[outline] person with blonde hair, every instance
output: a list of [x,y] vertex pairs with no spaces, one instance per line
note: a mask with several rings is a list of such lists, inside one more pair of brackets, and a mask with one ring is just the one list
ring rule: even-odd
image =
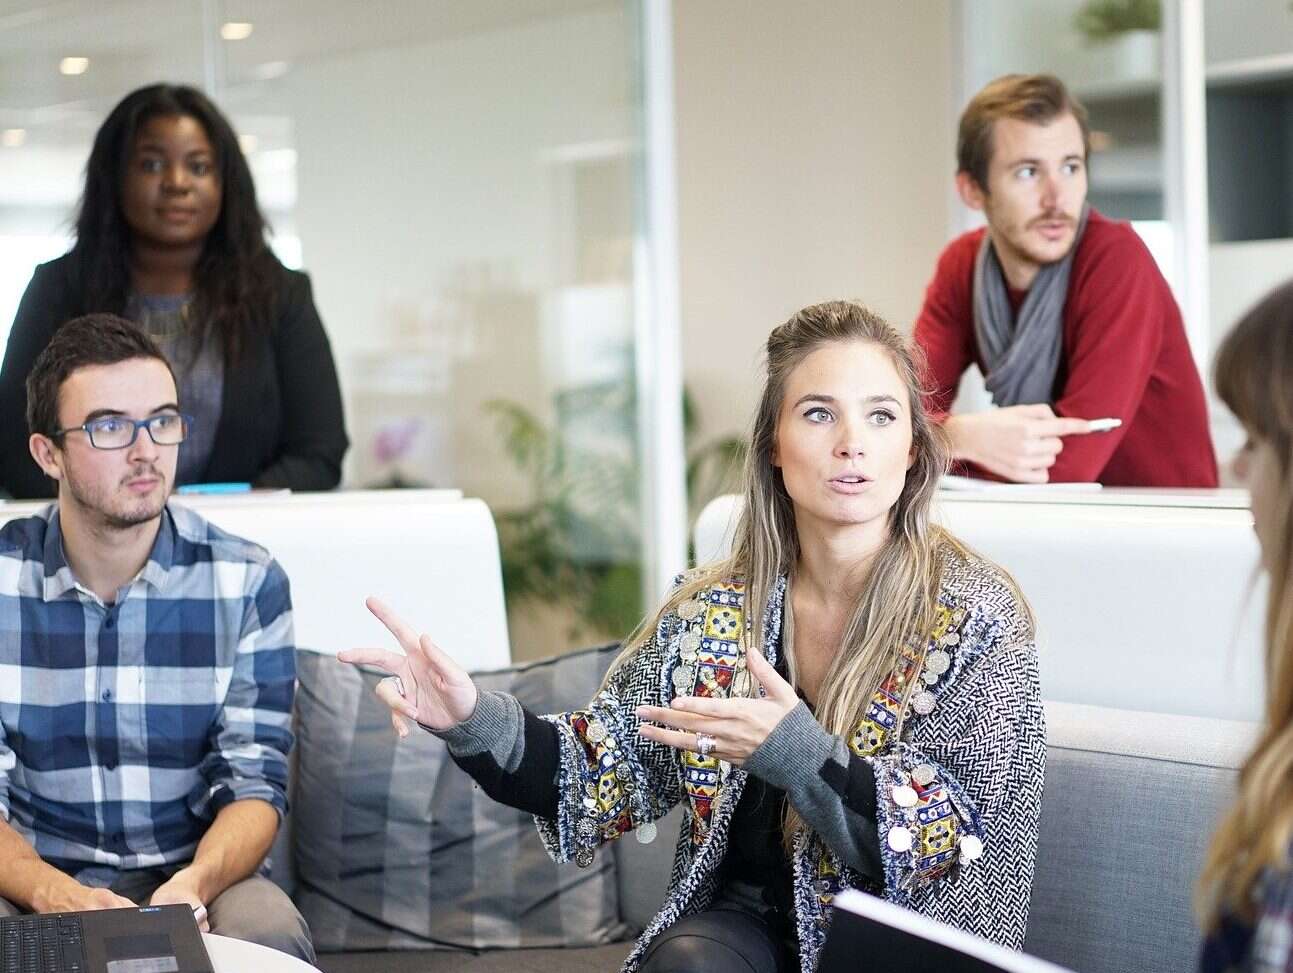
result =
[[895,329],[858,303],[831,302],[802,309],[767,340],[767,378],[755,418],[745,474],[744,507],[730,557],[683,575],[664,603],[628,639],[595,698],[581,711],[538,717],[505,693],[480,693],[461,666],[373,599],[368,604],[401,643],[404,655],[370,648],[341,653],[342,661],[372,664],[393,675],[377,685],[401,735],[408,717],[445,739],[453,758],[495,799],[535,814],[541,837],[553,858],[588,866],[599,846],[630,832],[650,842],[659,819],[678,803],[686,807],[667,898],[628,956],[626,971],[813,971],[841,888],[859,888],[1017,949],[1024,941],[1046,755],[1031,612],[1009,576],[930,523],[930,505],[947,457],[940,432],[925,416],[913,353]]
[[1261,550],[1261,566],[1269,576],[1270,590],[1265,629],[1266,711],[1258,740],[1240,773],[1237,799],[1216,832],[1203,871],[1196,899],[1207,937],[1200,960],[1204,972],[1284,973],[1293,969],[1293,793],[1293,284],[1292,280],[1272,292],[1243,317],[1219,348],[1215,369],[1218,394],[1244,426],[1248,438],[1233,467],[1250,489],[1254,527]]

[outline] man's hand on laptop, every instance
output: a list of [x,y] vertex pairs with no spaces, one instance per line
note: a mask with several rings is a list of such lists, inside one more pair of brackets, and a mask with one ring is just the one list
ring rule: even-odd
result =
[[1087,419],[1057,417],[1048,404],[1014,405],[982,412],[948,416],[943,425],[951,445],[953,458],[971,462],[1011,482],[1026,483],[1047,483],[1050,469],[1063,448],[1062,436],[1087,434],[1092,431]]
[[83,885],[71,878],[64,876],[65,880],[46,890],[33,901],[33,911],[43,913],[88,911],[121,908],[135,908],[134,902],[105,888],[96,888]]
[[209,932],[210,928],[205,905],[186,877],[186,872],[182,869],[156,889],[149,901],[149,905],[187,904],[192,908],[200,931]]

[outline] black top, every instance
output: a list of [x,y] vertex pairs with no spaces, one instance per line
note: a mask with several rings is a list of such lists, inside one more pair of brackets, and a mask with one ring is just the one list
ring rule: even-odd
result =
[[[796,942],[793,875],[790,857],[783,843],[783,825],[786,802],[785,792],[752,775],[747,776],[745,786],[733,815],[729,831],[730,839],[721,868],[719,898],[734,902],[737,898],[734,887],[738,883],[745,893],[738,898],[763,917],[783,940],[791,944]],[[752,892],[762,901],[750,901]]]
[[[305,491],[330,489],[339,484],[342,460],[348,445],[338,381],[329,342],[314,304],[308,275],[279,266],[278,303],[271,328],[251,338],[236,365],[224,369],[222,409],[210,458],[200,480],[206,482],[250,482],[259,487]],[[31,367],[58,327],[71,318],[100,309],[80,307],[80,288],[74,278],[69,255],[37,267],[18,309],[0,370],[0,487],[19,498],[54,497],[54,485],[32,460],[28,448],[25,381]]]
[[[729,827],[730,838],[720,871],[720,899],[739,900],[759,913],[786,943],[796,944],[793,871],[790,856],[785,847],[783,826],[787,803],[786,792],[749,773]],[[788,668],[783,647],[778,644],[776,672],[788,680]],[[743,892],[736,894],[733,885],[739,885]],[[759,901],[750,901],[755,895]]]

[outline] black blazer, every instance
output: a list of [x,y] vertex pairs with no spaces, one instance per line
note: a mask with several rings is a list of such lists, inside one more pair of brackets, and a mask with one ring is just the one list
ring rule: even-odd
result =
[[[277,313],[271,330],[251,340],[237,364],[224,370],[222,411],[203,482],[252,482],[255,486],[303,491],[332,489],[339,483],[342,460],[348,445],[336,369],[327,337],[314,304],[308,275],[281,267]],[[54,485],[37,466],[28,449],[25,380],[37,357],[63,322],[94,309],[81,307],[69,255],[38,266],[18,308],[0,371],[0,487],[19,498],[53,497]]]

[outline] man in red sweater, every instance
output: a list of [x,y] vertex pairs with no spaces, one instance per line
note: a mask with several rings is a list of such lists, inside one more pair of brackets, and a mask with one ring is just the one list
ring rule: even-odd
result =
[[[988,227],[959,236],[942,253],[914,330],[927,359],[928,408],[943,424],[956,458],[973,473],[1018,482],[1094,481],[1121,486],[1216,487],[1217,471],[1202,385],[1188,346],[1180,310],[1146,246],[1128,224],[1108,220],[1086,205],[1089,142],[1086,112],[1058,79],[1047,75],[1009,75],[992,82],[971,100],[959,124],[957,188],[966,205],[984,212]],[[971,362],[979,364],[997,408],[979,413],[948,415],[961,375]],[[1093,431],[1088,419],[1121,419],[1112,431]]]

